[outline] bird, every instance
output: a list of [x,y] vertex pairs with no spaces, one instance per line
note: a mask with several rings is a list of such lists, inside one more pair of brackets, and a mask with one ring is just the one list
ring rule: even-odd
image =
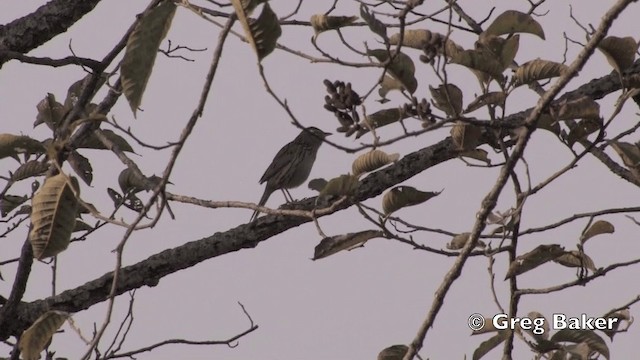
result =
[[[318,151],[325,137],[332,134],[323,131],[315,127],[309,127],[304,129],[295,139],[281,148],[276,155],[258,182],[261,184],[266,183],[264,192],[258,204],[260,206],[264,206],[271,194],[278,189],[282,190],[286,201],[294,201],[287,190],[297,187],[303,184],[309,176]],[[253,222],[259,216],[259,211],[255,210],[249,222]]]

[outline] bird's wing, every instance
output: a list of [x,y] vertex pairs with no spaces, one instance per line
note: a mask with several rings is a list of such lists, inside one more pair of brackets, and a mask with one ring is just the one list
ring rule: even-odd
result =
[[260,179],[259,183],[262,184],[275,176],[283,172],[285,168],[291,166],[291,161],[292,156],[285,155],[293,151],[294,143],[289,143],[282,147],[279,151],[275,156],[271,163],[264,173]]

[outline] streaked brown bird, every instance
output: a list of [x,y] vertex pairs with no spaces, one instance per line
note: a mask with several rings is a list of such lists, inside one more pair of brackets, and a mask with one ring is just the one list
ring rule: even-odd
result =
[[[271,163],[262,176],[259,182],[260,184],[267,183],[263,194],[258,204],[260,206],[264,206],[272,193],[278,189],[282,190],[287,201],[294,201],[287,190],[300,186],[308,179],[318,151],[322,143],[324,138],[330,134],[323,131],[315,127],[310,127],[303,130],[294,140],[282,147],[276,155]],[[250,222],[254,221],[259,216],[259,211],[255,211],[252,216]]]

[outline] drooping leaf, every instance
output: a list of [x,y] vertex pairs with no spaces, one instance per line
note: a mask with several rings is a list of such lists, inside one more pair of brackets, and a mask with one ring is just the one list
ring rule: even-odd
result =
[[478,97],[471,102],[464,111],[465,114],[472,112],[485,106],[489,106],[490,105],[504,107],[505,102],[506,98],[506,94],[501,91],[496,92],[491,92],[483,94]]
[[387,154],[380,150],[376,149],[359,156],[352,164],[352,170],[353,176],[357,177],[365,173],[375,170],[398,160],[400,156],[398,153],[391,154]]
[[353,175],[346,174],[329,180],[328,182],[320,192],[319,196],[335,196],[352,195],[355,191],[359,185],[359,181],[357,177]]
[[585,139],[591,134],[601,129],[603,125],[603,120],[600,116],[596,118],[587,118],[577,121],[574,127],[571,128],[569,133],[566,138],[567,144],[571,147],[577,142]]
[[545,39],[544,31],[542,27],[531,15],[514,10],[507,10],[498,16],[491,24],[480,36],[493,35],[499,36],[501,35],[517,33],[528,33],[533,34],[543,39]]
[[633,64],[638,46],[638,44],[633,37],[626,37],[622,38],[614,36],[608,36],[601,41],[598,45],[598,48],[605,56],[610,65],[620,74]]
[[[626,309],[620,310],[613,313],[605,316],[606,319],[618,319],[611,322],[612,328],[604,330],[602,331],[613,341],[613,336],[620,330],[628,329],[633,322],[634,321],[628,308]],[[623,321],[627,323],[625,328],[620,328]]]
[[491,53],[498,61],[501,65],[503,71],[511,65],[519,48],[519,35],[512,36],[508,39],[493,35],[489,35],[482,37],[476,42],[476,49],[481,51],[485,50]]
[[571,101],[566,101],[560,104],[555,115],[558,120],[573,120],[583,118],[587,119],[600,118],[600,107],[597,102],[589,97],[585,96]]
[[393,345],[386,348],[381,351],[378,355],[377,360],[402,360],[404,356],[408,351],[408,347],[405,345]]
[[440,194],[440,192],[424,192],[409,186],[397,186],[386,192],[383,197],[382,204],[384,213],[388,215],[404,207],[418,205]]
[[451,58],[451,62],[457,64],[464,66],[470,69],[479,71],[499,80],[503,78],[502,74],[506,67],[502,65],[500,58],[491,52],[485,49],[477,49],[475,50],[463,50],[455,53]]
[[11,179],[14,181],[18,181],[32,177],[44,175],[44,173],[48,170],[49,166],[46,162],[42,162],[38,160],[30,160],[19,166],[12,175]]
[[93,169],[90,162],[87,158],[75,151],[70,152],[67,160],[75,172],[86,184],[90,186],[93,178]]
[[[417,88],[417,81],[415,77],[415,66],[412,59],[404,53],[401,52],[394,55],[391,62],[388,67],[388,70],[390,74],[404,85],[405,89],[413,94]],[[385,49],[375,49],[367,51],[367,54],[376,58],[381,64],[389,60],[389,52]]]
[[539,80],[561,76],[568,70],[567,66],[563,64],[540,59],[535,59],[524,64],[516,69],[514,76],[517,86],[530,83]]
[[265,2],[260,15],[257,19],[253,20],[249,18],[251,8],[244,7],[254,2],[245,2],[244,5],[242,0],[231,0],[238,18],[244,29],[246,38],[249,42],[256,53],[259,61],[263,59],[275,49],[278,38],[281,36],[282,32],[277,16],[270,7],[268,2]]
[[[469,232],[466,232],[455,235],[450,242],[446,245],[447,249],[452,250],[459,250],[463,248],[469,240],[471,234]],[[484,248],[487,245],[482,241],[478,240],[476,247]]]
[[38,112],[36,119],[33,125],[34,128],[40,124],[45,123],[50,129],[54,130],[58,128],[60,122],[64,116],[66,111],[62,104],[56,101],[55,96],[49,92],[46,97],[38,103],[36,107]]
[[442,84],[436,88],[429,86],[429,89],[432,96],[432,104],[437,108],[454,117],[462,113],[463,95],[461,89],[454,84]]
[[21,354],[23,360],[37,360],[40,358],[40,354],[55,333],[63,324],[69,318],[70,314],[62,311],[57,311],[48,311],[39,317],[28,329],[24,331],[20,338],[19,347]]
[[551,336],[550,341],[557,342],[570,342],[578,344],[583,342],[588,344],[590,349],[599,353],[607,359],[610,359],[610,353],[608,347],[602,338],[592,330],[563,329],[558,331]]
[[640,166],[640,148],[636,144],[632,144],[624,142],[617,141],[613,141],[611,144],[612,148],[616,151],[626,166],[632,168]]
[[388,42],[387,31],[387,27],[382,22],[377,19],[374,14],[370,12],[367,6],[363,2],[360,6],[360,16],[367,24],[370,30],[381,37]]
[[15,195],[5,194],[0,200],[0,212],[3,218],[16,208],[28,200],[28,196],[19,196]]
[[367,230],[354,233],[347,233],[347,234],[323,238],[319,244],[315,247],[313,260],[316,260],[324,258],[343,250],[350,250],[362,246],[370,239],[384,236],[383,232],[378,230]]
[[0,159],[7,157],[16,157],[22,153],[32,154],[37,153],[43,153],[45,150],[41,142],[24,135],[17,135],[5,133],[0,134]]
[[510,265],[505,278],[506,279],[522,274],[556,258],[564,254],[564,250],[559,244],[553,244],[549,245],[540,245],[526,254],[518,256]]
[[[124,138],[110,130],[104,129],[105,130],[100,130],[104,136],[116,145],[121,151],[130,152],[134,152],[132,148],[129,144]],[[93,132],[92,134],[86,137],[78,146],[78,148],[84,148],[93,149],[106,150],[107,148],[98,138]]]
[[594,273],[597,269],[593,261],[590,257],[583,252],[576,250],[572,250],[564,254],[553,260],[555,262],[561,265],[568,267],[573,267],[589,269]]
[[480,143],[480,138],[483,130],[479,126],[462,122],[456,122],[454,126],[452,127],[450,132],[452,140],[455,146],[458,150],[467,151],[475,149]]
[[607,221],[603,220],[598,220],[591,225],[580,237],[581,243],[584,243],[591,238],[598,235],[608,233],[614,233],[615,229],[613,225]]
[[172,20],[176,10],[176,4],[172,1],[164,0],[156,7],[144,15],[128,39],[125,54],[122,61],[120,77],[124,94],[135,117],[151,74],[159,48],[171,25]]
[[48,178],[32,199],[32,208],[31,219],[32,227],[29,237],[35,258],[41,259],[54,256],[66,249],[70,240],[71,233],[74,229],[78,205],[78,200],[74,194],[74,187],[76,194],[79,190],[77,179],[71,177],[69,182],[64,174],[60,174]]
[[320,33],[325,31],[338,29],[342,27],[348,26],[354,23],[358,18],[354,16],[331,16],[323,14],[315,14],[311,16],[310,23],[316,35],[320,34]]
[[487,340],[483,341],[474,352],[472,359],[475,360],[479,360],[496,347],[506,340],[509,334],[507,331],[499,331],[498,333]]

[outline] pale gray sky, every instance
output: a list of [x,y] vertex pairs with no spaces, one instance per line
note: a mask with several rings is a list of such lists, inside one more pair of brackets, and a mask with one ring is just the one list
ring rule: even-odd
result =
[[[124,347],[131,350],[169,338],[197,340],[223,340],[248,328],[248,323],[237,303],[242,302],[260,328],[240,341],[238,347],[171,345],[137,357],[141,359],[374,359],[383,347],[411,342],[431,303],[433,294],[455,259],[415,250],[397,242],[377,238],[361,248],[312,262],[313,248],[321,239],[311,223],[261,243],[257,248],[221,256],[165,278],[154,288],[144,287],[136,292],[135,321]],[[298,134],[283,109],[266,93],[258,74],[255,56],[249,46],[231,35],[227,42],[206,110],[180,157],[171,179],[170,192],[211,200],[235,200],[257,202],[263,189],[257,181],[279,148]],[[187,54],[195,63],[159,56],[136,120],[123,97],[110,114],[147,142],[157,145],[176,140],[196,104],[220,29],[180,7],[167,38],[176,44],[209,50]],[[412,223],[459,232],[470,231],[481,200],[494,183],[498,168],[469,168],[460,160],[451,160],[405,182],[421,190],[445,192],[426,203],[397,213]],[[602,164],[587,156],[580,166],[528,201],[523,220],[523,228],[551,223],[580,212],[637,205],[638,189],[609,172]],[[262,62],[277,95],[287,99],[297,117],[306,125],[334,132],[338,122],[323,108],[324,79],[351,81],[361,95],[377,81],[378,71],[314,64],[277,50]],[[490,336],[471,336],[466,320],[471,313],[493,314],[497,312],[489,287],[486,258],[471,258],[450,292],[421,353],[424,359],[470,359],[474,349]],[[37,104],[49,91],[62,101],[69,85],[84,76],[80,69],[36,66],[10,61],[0,70],[0,115],[3,133],[23,133],[42,140],[51,135],[44,125],[32,130]],[[244,209],[206,209],[172,203],[177,220],[163,219],[154,229],[135,232],[124,254],[127,266],[166,249],[247,223],[252,211]],[[70,55],[69,42],[78,56],[101,59],[114,45],[148,2],[105,1],[68,31],[29,54],[56,58]],[[522,298],[520,312],[599,316],[637,296],[639,267],[623,268],[586,285],[557,293]],[[113,252],[125,229],[111,226],[82,243],[77,242],[58,257],[58,292],[73,288],[112,270],[116,261]],[[584,43],[584,34],[569,18],[569,1],[550,1],[539,10],[550,12],[537,20],[544,26],[547,41],[523,33],[516,61],[521,63],[536,57],[562,62],[563,32]],[[616,226],[616,233],[591,240],[585,248],[598,267],[638,257],[637,226],[621,215],[603,217]],[[567,164],[573,156],[548,133],[536,132],[525,154],[534,185]],[[125,166],[109,152],[84,151],[94,167],[94,187],[82,186],[83,198],[107,213],[113,208],[105,187],[117,188],[117,175]],[[541,235],[528,236],[520,240],[520,253],[546,243],[557,243],[572,250],[587,220],[581,220]],[[354,156],[324,145],[310,177],[331,178],[350,171]],[[575,271],[552,263],[520,277],[520,287],[547,287],[575,279]],[[319,220],[326,234],[333,235],[372,228],[353,208]],[[48,264],[35,263],[24,301],[49,296],[51,277]],[[633,325],[628,333],[618,335],[610,346],[612,359],[629,359],[636,351],[640,329]],[[60,357],[77,358],[86,347],[65,324],[65,333],[56,335],[52,347]],[[132,157],[146,174],[161,173],[170,154],[135,147],[140,155]],[[388,146],[384,151],[405,155],[448,136],[448,129]],[[449,80],[463,89],[467,105],[480,90],[474,76],[461,66],[450,66]],[[45,1],[4,0],[0,7],[0,24],[31,12]],[[311,53],[311,28],[283,27],[282,44]],[[601,53],[596,53],[569,89],[612,71]],[[596,24],[611,2],[574,3],[574,14],[581,22]],[[105,318],[103,303],[73,316],[86,337]],[[637,37],[638,6],[633,4],[614,26],[610,34]],[[417,65],[418,97],[428,97],[428,85],[438,85],[432,70],[417,60],[418,51],[407,50]],[[538,97],[524,86],[510,95],[507,112],[516,112],[534,105]],[[27,230],[23,230],[0,242],[2,260],[17,256]],[[502,281],[507,265],[504,255],[495,262],[497,294],[505,307],[508,303],[508,283]],[[635,123],[636,104],[630,103],[607,132],[614,135]],[[296,19],[308,19],[311,14],[325,11],[329,3],[306,1]],[[468,0],[458,2],[478,20],[488,15],[489,6]],[[527,11],[527,1],[495,1],[494,16],[509,8]],[[344,30],[350,40],[367,40],[372,48],[377,41],[372,34],[360,28]],[[417,234],[416,240],[440,249],[450,240],[446,236]],[[9,294],[15,266],[3,266],[0,294]],[[319,46],[341,52],[335,32],[320,35]],[[513,205],[512,189],[508,186],[495,209],[505,211]],[[116,301],[115,325],[120,321],[129,302],[125,294]],[[278,14],[290,13],[295,3],[275,0],[270,3]],[[474,39],[458,30],[450,36],[465,48],[472,47]],[[609,117],[616,94],[600,101],[602,116]],[[385,106],[369,101],[367,112],[401,103],[396,93]],[[350,2],[341,2],[338,14],[357,14]],[[297,198],[315,195],[305,185],[291,192]],[[516,339],[518,359],[534,356]],[[387,138],[401,133],[396,124],[379,132]],[[347,147],[358,144],[337,134],[331,139]],[[0,161],[3,174],[16,167],[12,159]],[[274,208],[285,199],[276,191],[267,205]],[[422,11],[428,13],[443,5],[437,2],[425,2]],[[581,48],[570,44],[567,58],[571,61]],[[113,325],[102,340],[105,345],[118,327]],[[380,208],[381,197],[365,202]],[[128,220],[135,218],[129,210],[119,213]],[[633,142],[640,140],[633,134],[623,140]],[[490,154],[496,163],[502,155]],[[0,346],[0,357],[9,350]],[[497,351],[486,358],[499,358]]]

